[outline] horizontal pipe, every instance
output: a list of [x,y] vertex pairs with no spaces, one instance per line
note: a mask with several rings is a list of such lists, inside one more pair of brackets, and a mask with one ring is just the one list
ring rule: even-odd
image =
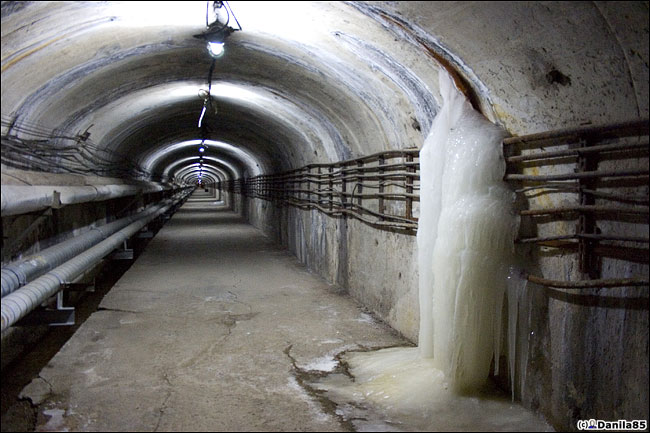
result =
[[608,171],[593,171],[585,172],[550,175],[533,175],[513,174],[509,174],[504,177],[504,180],[509,181],[517,180],[518,181],[538,181],[561,180],[583,179],[590,178],[621,177],[629,177],[648,176],[649,172],[650,171],[641,169],[642,170]]
[[573,289],[598,288],[624,287],[627,286],[649,286],[649,279],[645,278],[606,279],[585,280],[577,281],[563,281],[546,279],[532,275],[527,275],[527,281],[549,287]]
[[3,331],[14,324],[61,289],[62,285],[71,281],[96,264],[102,259],[143,228],[148,223],[171,208],[179,199],[173,202],[167,199],[165,205],[161,205],[157,210],[146,217],[136,221],[85,251],[5,297],[1,301],[1,330]]
[[[639,263],[648,263],[649,259],[649,251],[647,248],[643,248],[606,244],[599,244],[591,246],[593,253],[599,256]],[[562,249],[570,251],[578,251],[580,247],[580,243],[578,241],[568,240],[551,240],[538,242],[538,246]]]
[[597,213],[635,214],[642,215],[649,215],[649,209],[611,207],[607,206],[585,205],[580,205],[578,206],[570,206],[555,208],[524,210],[520,211],[520,215],[525,216],[532,216],[543,215],[558,214],[574,212]]
[[[267,193],[271,192],[284,193],[285,195],[298,194],[309,194],[321,196],[328,196],[333,194],[339,196],[347,196],[355,198],[377,198],[381,197],[393,200],[404,200],[408,198],[418,201],[420,197],[419,194],[399,193],[356,193],[356,194],[335,190],[315,190],[293,189],[269,188],[264,188]],[[256,195],[253,191],[254,198],[267,199],[267,196],[261,195]],[[364,185],[360,185],[365,188],[370,186]]]
[[642,205],[648,205],[649,201],[648,196],[631,196],[609,193],[580,187],[578,183],[556,184],[537,185],[529,186],[515,190],[515,193],[523,193],[538,190],[547,190],[542,193],[568,192],[588,194],[597,197],[615,201],[630,202]]
[[391,158],[407,156],[411,155],[418,156],[420,151],[418,148],[408,148],[410,149],[392,150],[384,151],[353,159],[346,160],[333,163],[320,163],[310,164],[299,169],[293,170],[296,171],[313,168],[321,167],[327,168],[331,166],[335,167],[339,167],[358,163],[359,162],[366,162],[382,158]]
[[524,144],[533,144],[542,145],[549,141],[553,141],[560,140],[565,143],[573,140],[577,140],[583,137],[596,137],[600,139],[632,136],[649,135],[648,119],[637,120],[601,126],[588,126],[544,132],[516,137],[510,137],[503,140],[503,145]]
[[562,235],[545,237],[523,238],[518,239],[514,242],[523,244],[526,243],[536,243],[561,240],[582,239],[598,240],[599,241],[604,240],[619,241],[630,242],[649,243],[649,238],[622,236],[599,234],[571,234],[567,235]]
[[151,183],[145,186],[131,185],[108,185],[86,186],[29,186],[3,185],[0,194],[0,208],[2,217],[27,213],[46,209],[59,203],[54,203],[56,190],[60,195],[60,204],[65,205],[101,201],[144,193],[158,192],[171,189],[170,186]]
[[67,240],[29,256],[2,267],[1,274],[1,296],[4,297],[35,278],[56,267],[108,237],[119,230],[136,221],[149,215],[159,209],[156,204],[138,213],[89,230],[85,233]]
[[571,156],[577,156],[590,153],[610,152],[634,149],[648,147],[648,142],[641,143],[616,144],[592,146],[554,151],[542,152],[531,154],[513,156],[506,158],[506,162],[510,163],[553,158]]
[[300,208],[313,208],[329,215],[348,215],[368,224],[377,226],[403,230],[417,230],[417,223],[400,223],[384,221],[374,221],[364,217],[358,213],[345,209],[340,209],[330,210],[313,203],[306,204],[302,203],[294,203],[290,202],[288,203]]

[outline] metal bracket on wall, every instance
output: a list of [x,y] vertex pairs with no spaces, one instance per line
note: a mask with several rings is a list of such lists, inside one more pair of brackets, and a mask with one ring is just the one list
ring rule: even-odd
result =
[[[599,257],[593,252],[598,243],[598,239],[591,239],[587,236],[580,236],[578,239],[578,248],[579,270],[589,279],[596,279],[600,278],[600,274]],[[596,203],[593,195],[585,193],[585,190],[592,190],[596,189],[596,184],[594,178],[580,178],[578,181],[578,202],[581,208],[588,206],[592,206]],[[598,229],[596,223],[596,219],[593,212],[579,212],[576,231],[578,235],[590,235],[597,234]],[[598,166],[597,158],[598,154],[587,152],[578,152],[577,161],[577,173],[583,173],[596,171]],[[581,139],[577,144],[578,148],[583,150],[587,148],[591,145],[589,141],[585,139]]]
[[132,260],[134,257],[133,249],[127,247],[127,241],[124,241],[123,246],[120,248],[115,250],[109,257],[112,260]]
[[147,227],[149,226],[145,226],[144,228],[137,233],[136,237],[139,239],[150,239],[154,237],[154,233]]
[[93,279],[93,282],[81,283],[66,283],[64,286],[65,290],[71,291],[74,292],[95,292],[95,283]]
[[59,291],[56,296],[57,297],[56,304],[56,309],[50,311],[54,320],[50,321],[49,326],[70,326],[75,324],[75,307],[64,307],[63,302],[64,291]]
[[[503,139],[507,168],[505,180],[516,183],[520,193],[535,191],[534,195],[551,194],[573,194],[576,202],[557,206],[543,202],[539,208],[520,210],[520,216],[530,218],[533,225],[556,222],[566,226],[568,221],[575,221],[575,230],[548,235],[518,238],[518,244],[534,244],[554,250],[559,255],[575,251],[581,276],[579,281],[558,281],[532,275],[527,276],[527,280],[549,287],[579,289],[633,286],[648,286],[647,274],[629,275],[625,270],[614,275],[610,270],[603,279],[602,259],[617,260],[648,265],[648,243],[647,230],[649,213],[647,193],[649,170],[644,167],[643,160],[648,158],[648,134],[650,129],[648,118],[636,121],[600,126],[588,126]],[[548,174],[519,174],[524,168],[546,166],[559,167],[570,163],[575,164],[574,171]]]
[[18,326],[34,326],[38,325],[61,326],[71,326],[75,324],[75,307],[64,307],[64,291],[62,290],[56,294],[56,306],[53,308],[47,308],[37,309],[33,311],[17,323]]

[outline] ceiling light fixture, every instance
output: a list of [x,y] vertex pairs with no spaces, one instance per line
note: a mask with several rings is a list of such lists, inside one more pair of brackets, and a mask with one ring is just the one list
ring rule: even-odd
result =
[[224,46],[226,42],[208,42],[207,44],[207,48],[210,55],[214,58],[218,58],[222,56],[225,50]]
[[[243,30],[227,1],[212,1],[212,17],[210,17],[210,1],[206,5],[206,29],[202,34],[194,35],[195,38],[204,39],[207,43],[207,47],[208,51],[213,58],[217,58],[222,56],[224,52],[224,45],[225,41],[233,32]],[[229,27],[231,15],[237,25],[237,28]]]
[[[198,122],[198,126],[201,130],[203,139],[199,148],[199,153],[204,153],[207,147],[204,144],[207,134],[207,125],[203,123],[205,113],[209,106],[217,115],[217,102],[212,100],[211,92],[212,86],[212,77],[217,58],[223,56],[225,49],[225,41],[233,32],[243,30],[227,1],[212,1],[212,18],[210,15],[210,1],[206,2],[206,29],[202,34],[195,35],[193,37],[205,40],[208,51],[213,59],[209,72],[208,79],[208,90],[203,89],[199,90],[199,96],[203,101],[203,105]],[[231,15],[236,23],[238,28],[229,27]]]

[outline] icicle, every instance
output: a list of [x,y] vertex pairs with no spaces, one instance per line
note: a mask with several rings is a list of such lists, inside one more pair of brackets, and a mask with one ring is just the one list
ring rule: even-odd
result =
[[518,313],[520,301],[522,294],[526,290],[527,281],[520,270],[512,266],[510,272],[507,278],[508,304],[508,364],[511,388],[512,392],[512,399],[514,402],[515,394],[517,339]]
[[[530,345],[531,337],[533,336],[531,318],[531,309],[527,304],[526,308],[528,312],[527,326],[525,330],[526,342],[525,347],[519,348],[519,352],[521,355],[520,371],[521,369],[521,383],[520,387],[521,391],[521,399],[523,400],[525,393],[528,362],[528,358],[530,350]],[[522,300],[528,300],[528,281],[524,280],[519,298]]]

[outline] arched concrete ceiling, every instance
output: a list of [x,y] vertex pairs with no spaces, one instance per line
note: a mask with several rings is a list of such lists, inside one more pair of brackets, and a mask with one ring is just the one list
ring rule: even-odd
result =
[[[647,2],[632,2],[617,6],[590,3],[442,2],[230,2],[231,6],[243,28],[228,39],[224,56],[216,60],[212,81],[212,94],[219,112],[207,112],[203,119],[208,139],[228,144],[209,148],[209,155],[228,165],[232,176],[249,176],[294,168],[313,162],[335,161],[388,149],[420,146],[438,108],[437,72],[443,67],[455,71],[475,105],[490,119],[519,134],[564,126],[644,117],[648,111]],[[177,144],[203,138],[197,124],[203,103],[197,92],[207,88],[211,60],[202,41],[191,36],[204,31],[206,2],[2,2],[2,134],[19,125],[34,125],[44,131],[63,131],[72,136],[87,131],[95,144],[145,165],[152,178],[162,177],[169,166],[196,154],[194,147]]]
[[208,180],[213,183],[217,183],[217,181],[221,181],[220,173],[209,166],[204,166],[202,169],[197,166],[193,167],[187,167],[183,170],[179,171],[178,176],[184,183],[188,183],[190,180],[201,178],[207,182]]
[[[199,162],[199,157],[195,156],[191,156],[189,157],[183,158],[176,160],[170,165],[166,167],[163,173],[163,178],[173,178],[177,176],[178,172],[188,167],[193,166]],[[203,157],[204,165],[208,165],[208,164],[220,173],[220,179],[224,181],[235,179],[237,178],[236,174],[233,170],[233,168],[226,163],[217,159],[216,157]]]
[[189,173],[198,172],[204,172],[212,174],[215,178],[220,180],[224,180],[223,173],[216,167],[210,165],[206,165],[200,166],[197,164],[193,164],[193,165],[185,167],[177,172],[175,176],[181,177],[185,176]]

